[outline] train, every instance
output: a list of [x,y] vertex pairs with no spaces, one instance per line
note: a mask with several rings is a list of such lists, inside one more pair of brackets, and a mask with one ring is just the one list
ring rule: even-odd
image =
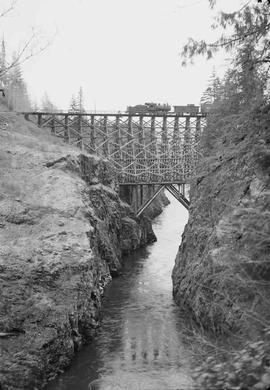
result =
[[184,115],[192,115],[205,114],[209,111],[209,107],[196,105],[192,104],[188,104],[184,106],[173,106],[174,110],[171,112],[171,106],[168,104],[150,103],[140,104],[133,106],[128,106],[126,112],[130,114],[148,114],[163,115],[167,114]]
[[147,113],[154,114],[165,114],[171,111],[171,106],[167,104],[162,104],[150,102],[149,103],[141,104],[133,106],[128,106],[127,108],[127,112],[130,114],[149,114]]

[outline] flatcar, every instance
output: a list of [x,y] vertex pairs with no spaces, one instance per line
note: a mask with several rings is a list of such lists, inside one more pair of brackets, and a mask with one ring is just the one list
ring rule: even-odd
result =
[[200,109],[200,107],[193,104],[189,104],[185,106],[174,106],[174,113],[178,115],[185,115],[183,114],[192,115],[197,115],[199,113]]
[[128,106],[127,108],[127,112],[131,114],[155,114],[159,115],[158,114],[162,115],[167,113],[171,110],[171,106],[167,104],[159,104],[151,102],[149,102],[142,105]]

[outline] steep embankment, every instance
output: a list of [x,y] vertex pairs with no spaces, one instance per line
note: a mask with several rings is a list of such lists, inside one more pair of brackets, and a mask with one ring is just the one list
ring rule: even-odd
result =
[[270,132],[269,106],[261,110],[239,116],[231,116],[218,121],[215,117],[209,119],[209,125],[203,135],[201,145],[203,156],[196,179],[191,188],[191,205],[189,221],[185,229],[173,272],[173,288],[176,301],[183,307],[189,308],[195,319],[205,327],[216,332],[226,332],[239,329],[246,330],[253,322],[263,324],[269,314],[269,289],[270,269],[269,265],[270,237]]
[[51,136],[46,130],[37,128],[14,114],[1,114],[0,145],[0,290],[1,297],[0,312],[0,389],[37,389],[49,378],[69,364],[74,352],[84,342],[92,338],[99,323],[99,313],[101,305],[101,298],[104,287],[121,266],[121,257],[123,253],[130,251],[155,239],[150,222],[146,219],[137,220],[128,205],[122,202],[114,191],[113,175],[107,163],[93,156],[81,154],[80,150],[66,145],[61,141]]

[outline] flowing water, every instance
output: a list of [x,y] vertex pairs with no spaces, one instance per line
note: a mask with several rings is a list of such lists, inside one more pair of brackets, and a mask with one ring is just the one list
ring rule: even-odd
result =
[[125,390],[174,390],[190,388],[189,361],[190,355],[183,336],[183,320],[172,298],[172,290],[171,273],[183,229],[187,221],[188,213],[175,199],[168,195],[171,203],[158,218],[154,220],[153,227],[157,238],[157,242],[127,257],[125,263],[123,275],[113,280],[106,292],[103,304],[103,318],[102,325],[93,343],[79,352],[70,369],[56,380],[47,386],[46,390]]

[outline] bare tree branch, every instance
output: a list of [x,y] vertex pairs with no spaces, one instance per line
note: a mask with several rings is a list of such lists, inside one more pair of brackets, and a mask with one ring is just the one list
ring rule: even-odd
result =
[[[23,44],[21,48],[17,52],[15,58],[9,63],[5,64],[6,66],[0,70],[0,78],[6,74],[15,66],[19,63],[21,64],[33,57],[38,55],[45,51],[51,44],[55,37],[57,32],[54,33],[52,37],[51,37],[42,45],[38,42],[40,37],[38,35],[36,31],[32,27],[32,33],[28,39]],[[0,13],[0,18],[4,17],[10,12],[14,9],[18,1],[19,0],[10,0],[10,6],[1,12]]]
[[38,38],[37,34],[33,29],[32,34],[29,38],[24,44],[22,48],[18,51],[16,57],[12,61],[12,62],[7,65],[5,69],[0,70],[0,77],[4,76],[6,74],[15,66],[19,63],[21,64],[33,57],[40,54],[46,50],[51,44],[56,35],[56,32],[43,46],[36,48],[32,48],[31,50],[31,46],[34,42],[36,38]]
[[0,13],[0,18],[1,18],[5,16],[14,9],[14,7],[16,4],[18,0],[12,0],[12,2],[10,6],[6,9]]

